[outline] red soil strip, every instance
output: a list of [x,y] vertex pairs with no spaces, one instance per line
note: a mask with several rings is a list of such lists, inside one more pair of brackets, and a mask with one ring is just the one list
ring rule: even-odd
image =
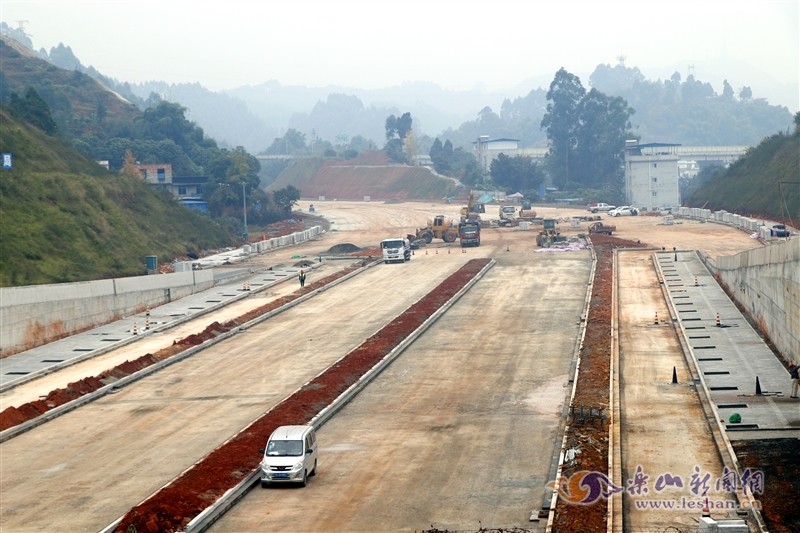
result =
[[[584,342],[579,355],[580,365],[573,405],[596,408],[603,408],[605,413],[609,413],[609,380],[611,349],[611,329],[613,274],[613,250],[619,247],[632,248],[645,246],[635,242],[602,235],[593,235],[591,239],[597,258]],[[588,471],[608,473],[608,427],[594,426],[590,424],[577,426],[572,423],[567,432],[567,448],[578,448],[580,452],[572,463],[563,467],[561,475],[568,479],[575,472]],[[584,505],[572,504],[560,499],[556,502],[553,532],[606,532],[607,500],[601,498],[593,504]]]
[[258,467],[261,457],[258,452],[274,429],[281,425],[305,424],[344,392],[460,290],[489,263],[489,259],[472,259],[425,296],[383,328],[306,385],[277,405],[236,436],[212,452],[206,457],[124,516],[114,531],[122,533],[134,526],[136,531],[153,533],[178,531],[196,516]]
[[255,318],[280,307],[304,295],[343,277],[364,265],[362,260],[359,264],[346,268],[307,285],[291,294],[272,301],[223,324],[215,322],[207,326],[202,332],[190,335],[174,342],[172,346],[158,351],[154,354],[146,354],[132,361],[126,361],[96,376],[84,378],[79,381],[68,384],[65,388],[53,390],[43,399],[27,403],[17,407],[11,406],[0,412],[0,432],[33,419],[54,408],[72,401],[151,365],[213,338]]

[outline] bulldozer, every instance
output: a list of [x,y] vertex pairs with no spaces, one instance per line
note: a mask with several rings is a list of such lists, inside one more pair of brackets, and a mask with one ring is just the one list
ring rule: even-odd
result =
[[424,240],[426,244],[430,244],[434,238],[441,239],[447,243],[455,242],[459,235],[459,231],[458,226],[451,221],[446,220],[445,215],[438,215],[434,217],[433,221],[429,221],[427,226],[422,228],[417,229],[415,234],[408,234],[409,240]]

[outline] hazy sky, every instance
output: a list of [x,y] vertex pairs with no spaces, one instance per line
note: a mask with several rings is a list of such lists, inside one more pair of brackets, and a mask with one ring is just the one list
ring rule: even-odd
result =
[[216,0],[0,0],[0,19],[15,28],[21,20],[36,49],[68,44],[82,63],[120,81],[197,82],[214,91],[276,80],[283,85],[337,86],[380,88],[408,81],[429,81],[448,89],[511,89],[527,79],[544,77],[547,85],[560,66],[579,76],[588,88],[588,76],[599,63],[616,64],[623,55],[627,66],[639,68],[648,79],[665,79],[677,70],[684,80],[692,69],[697,79],[711,83],[719,94],[726,77],[737,92],[744,84],[751,87],[754,95],[798,111],[800,96],[800,19],[799,0],[674,0],[669,2],[576,0],[424,0]]

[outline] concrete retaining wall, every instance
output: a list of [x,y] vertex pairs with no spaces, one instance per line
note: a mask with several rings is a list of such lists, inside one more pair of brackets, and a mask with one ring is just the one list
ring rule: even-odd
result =
[[[176,272],[171,274],[151,275],[72,283],[0,288],[0,357],[33,348],[74,333],[102,325],[170,302],[214,287],[213,270],[192,270],[189,262],[176,265]],[[235,252],[229,252],[201,260],[211,266],[245,260],[250,253],[260,253],[305,241],[320,233],[322,229],[318,226],[307,230],[250,244]]]
[[737,303],[742,306],[761,331],[787,359],[800,363],[800,237],[781,238],[770,236],[771,223],[722,211],[713,212],[706,209],[682,207],[672,211],[674,215],[732,225],[757,235],[767,246],[731,256],[719,256],[714,263],[705,261]]
[[767,335],[778,350],[788,359],[800,363],[800,238],[796,237],[732,256],[718,257],[716,264],[718,277],[736,301],[743,306],[762,332]]

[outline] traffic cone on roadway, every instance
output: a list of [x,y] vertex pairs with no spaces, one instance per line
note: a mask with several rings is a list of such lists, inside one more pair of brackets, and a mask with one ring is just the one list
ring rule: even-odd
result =
[[452,253],[451,252],[451,250],[449,247],[448,249],[448,254]]
[[719,313],[717,313],[716,316],[716,321],[715,326],[717,327],[721,327],[721,325]]
[[654,325],[659,325],[659,321],[657,311],[655,314]]
[[145,330],[149,331],[150,328],[149,315],[147,315],[145,321]]
[[138,335],[138,327],[136,323],[133,324],[132,334],[134,335]]
[[710,517],[710,512],[708,504],[708,499],[706,498],[704,502],[704,504],[702,512],[702,517]]
[[676,370],[676,368],[674,365],[673,369],[672,380],[672,384],[677,384],[678,382]]
[[763,395],[759,380],[758,376],[756,376],[756,385],[755,394],[758,395]]

